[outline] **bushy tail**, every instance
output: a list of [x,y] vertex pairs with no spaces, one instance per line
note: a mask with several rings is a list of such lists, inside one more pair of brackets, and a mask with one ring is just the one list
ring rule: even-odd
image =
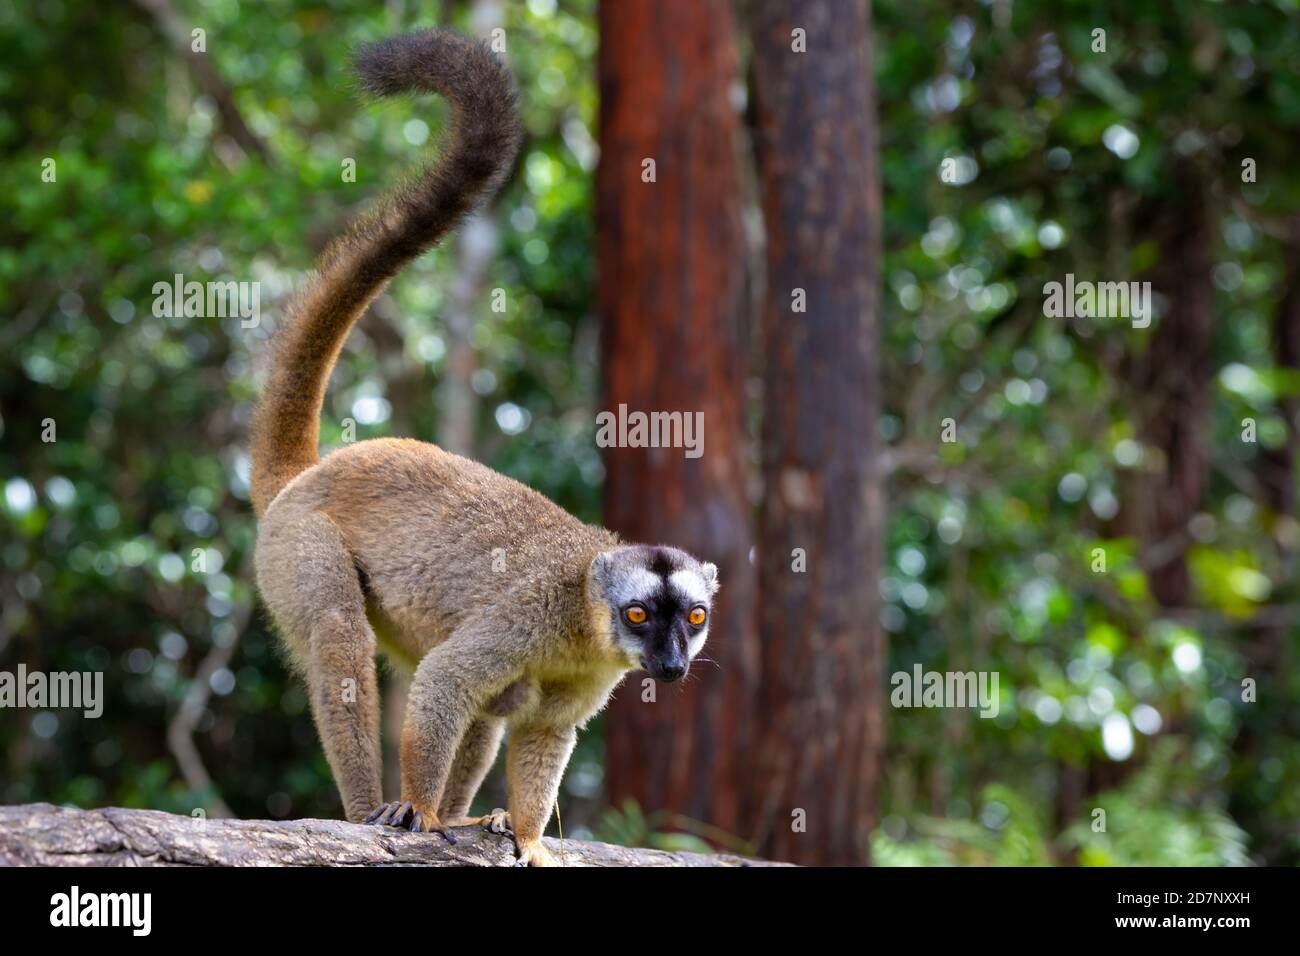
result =
[[251,493],[256,513],[261,516],[279,491],[295,477],[318,461],[319,420],[329,375],[351,327],[399,269],[440,240],[473,205],[497,188],[513,164],[520,138],[514,87],[508,71],[485,46],[452,31],[436,30],[397,36],[361,49],[354,60],[363,90],[381,96],[413,91],[440,93],[452,103],[452,128],[438,159],[412,181],[389,192],[374,210],[325,250],[307,286],[290,305],[286,323],[271,341],[274,352],[262,397],[253,417]]

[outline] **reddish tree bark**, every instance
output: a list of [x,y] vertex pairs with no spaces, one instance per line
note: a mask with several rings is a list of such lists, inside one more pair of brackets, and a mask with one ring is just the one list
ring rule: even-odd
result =
[[[758,163],[766,232],[767,282],[762,324],[764,361],[763,504],[760,527],[761,671],[749,817],[760,846],[779,859],[812,864],[861,864],[869,860],[869,836],[875,822],[883,740],[882,681],[884,638],[878,623],[883,491],[876,426],[879,398],[879,274],[881,213],[869,6],[864,2],[763,0],[754,5],[752,25]],[[799,553],[806,555],[806,571],[796,570]],[[807,53],[794,48],[802,36]]]
[[[597,175],[598,285],[605,410],[703,412],[703,456],[689,460],[680,448],[606,448],[605,521],[627,539],[675,544],[719,565],[721,585],[705,656],[718,664],[697,661],[685,686],[657,686],[655,702],[643,702],[643,675],[635,675],[618,691],[606,718],[608,798],[617,806],[630,796],[647,810],[671,810],[734,832],[740,824],[737,760],[746,743],[754,674],[754,571],[747,557],[751,545],[744,388],[749,370],[745,260],[738,154],[739,120],[728,98],[738,70],[728,0],[681,3],[621,0],[601,4],[599,61],[601,159]],[[644,181],[646,160],[654,160],[654,182]]]

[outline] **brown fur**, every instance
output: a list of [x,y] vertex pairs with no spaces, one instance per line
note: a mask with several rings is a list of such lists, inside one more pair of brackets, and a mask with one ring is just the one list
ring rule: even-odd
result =
[[276,355],[252,424],[252,499],[259,516],[289,480],[318,461],[319,418],[329,374],[353,324],[402,267],[434,244],[506,177],[517,151],[520,137],[512,78],[486,47],[451,31],[429,31],[396,37],[361,49],[355,61],[362,88],[379,96],[411,91],[437,92],[453,102],[453,128],[441,158],[412,182],[393,191],[371,213],[325,251],[306,289],[296,298],[275,341]]
[[[314,718],[349,819],[446,832],[447,824],[461,824],[509,726],[508,784],[510,812],[478,819],[496,829],[511,821],[522,862],[542,866],[552,861],[541,841],[576,734],[636,660],[634,638],[613,639],[618,613],[606,597],[608,581],[643,556],[605,530],[583,524],[540,494],[475,462],[411,439],[386,439],[353,444],[317,460],[318,420],[329,373],[350,327],[400,266],[429,246],[501,178],[511,164],[518,138],[510,79],[486,49],[452,33],[434,32],[395,38],[363,51],[357,62],[366,87],[381,94],[411,88],[439,90],[456,105],[455,130],[443,158],[411,186],[399,191],[326,253],[315,278],[289,313],[254,422],[252,496],[261,521],[256,553],[258,585],[294,662],[308,682]],[[401,741],[401,803],[382,804],[376,651],[382,646],[390,657],[416,666]],[[716,588],[714,568],[675,551],[674,567],[699,568],[701,587]]]

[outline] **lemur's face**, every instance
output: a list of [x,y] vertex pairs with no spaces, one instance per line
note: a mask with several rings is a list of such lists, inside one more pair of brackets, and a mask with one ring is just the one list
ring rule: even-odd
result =
[[707,639],[713,597],[718,588],[716,565],[698,561],[679,549],[661,546],[629,545],[600,554],[591,565],[591,580],[595,595],[611,606],[611,630],[614,643],[631,660],[639,664],[658,681],[675,681],[683,678]]

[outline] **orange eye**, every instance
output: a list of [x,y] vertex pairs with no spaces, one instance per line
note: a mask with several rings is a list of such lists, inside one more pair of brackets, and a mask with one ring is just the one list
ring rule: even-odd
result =
[[695,607],[689,612],[688,619],[691,625],[698,627],[704,624],[707,617],[707,613],[703,607]]
[[648,617],[646,611],[643,607],[637,606],[631,606],[626,609],[624,613],[626,620],[630,623],[636,625],[644,623]]

